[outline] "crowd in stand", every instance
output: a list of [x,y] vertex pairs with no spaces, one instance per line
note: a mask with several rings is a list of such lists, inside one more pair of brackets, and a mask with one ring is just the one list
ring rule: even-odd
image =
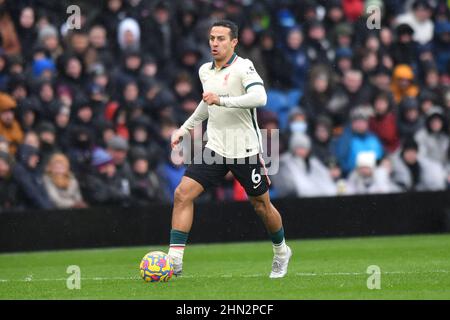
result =
[[[53,208],[83,208],[89,206],[132,206],[172,200],[174,190],[184,173],[185,166],[170,154],[170,136],[193,112],[201,99],[202,88],[198,76],[198,66],[211,60],[207,39],[209,28],[213,21],[226,18],[234,21],[240,26],[237,55],[252,60],[265,85],[268,95],[267,107],[258,109],[258,121],[261,128],[269,130],[279,129],[280,160],[278,173],[271,177],[271,197],[300,197],[439,190],[450,189],[450,8],[447,0],[279,0],[201,0],[193,1],[127,0],[107,0],[95,5],[87,1],[78,1],[81,11],[80,28],[73,28],[65,13],[64,1],[0,0],[0,209]],[[227,175],[220,186],[205,193],[199,201],[245,200],[245,192],[232,175]]]

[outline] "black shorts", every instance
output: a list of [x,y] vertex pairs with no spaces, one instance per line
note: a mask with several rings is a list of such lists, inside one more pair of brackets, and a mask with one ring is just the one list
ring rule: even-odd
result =
[[258,196],[264,194],[268,189],[270,184],[270,180],[267,176],[266,170],[262,159],[259,154],[245,158],[235,159],[224,158],[206,147],[203,153],[204,156],[200,155],[196,156],[193,161],[186,170],[184,175],[195,180],[202,185],[205,190],[218,185],[223,181],[223,178],[230,170],[234,176],[240,183],[245,190],[248,196]]

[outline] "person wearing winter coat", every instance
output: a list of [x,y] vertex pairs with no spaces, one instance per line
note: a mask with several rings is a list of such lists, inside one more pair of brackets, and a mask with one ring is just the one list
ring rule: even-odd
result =
[[17,150],[18,145],[22,143],[24,136],[23,131],[15,117],[14,112],[17,106],[16,101],[8,94],[0,92],[0,135],[4,137],[9,143],[9,154],[15,154]]
[[391,153],[397,150],[400,144],[399,135],[397,125],[397,117],[394,111],[393,101],[389,92],[383,91],[379,91],[375,96],[373,100],[374,115],[369,120],[369,129],[379,137],[386,153]]
[[77,179],[70,170],[70,164],[68,159],[63,153],[54,153],[49,159],[45,169],[45,173],[43,177],[44,186],[49,196],[51,202],[58,208],[83,208],[87,206],[84,202],[82,197]]
[[428,112],[426,120],[425,127],[418,131],[415,135],[415,139],[419,146],[419,156],[426,156],[444,166],[447,164],[447,154],[450,140],[448,132],[448,125],[445,117],[441,109],[437,107],[434,107]]
[[444,190],[446,186],[446,176],[444,168],[438,163],[418,154],[419,147],[416,141],[412,139],[408,139],[404,143],[401,151],[395,154],[392,159],[393,168],[392,175],[393,180],[403,191],[431,191]]
[[93,168],[93,172],[87,175],[83,182],[82,189],[83,195],[84,197],[90,205],[110,205],[129,206],[131,202],[131,195],[129,183],[127,179],[123,179],[118,173],[112,157],[103,148],[96,148],[92,154],[92,160],[91,164]]
[[134,205],[143,206],[147,205],[153,202],[163,201],[167,201],[171,198],[165,191],[166,189],[161,178],[154,170],[150,169],[150,165],[148,160],[148,156],[146,150],[140,147],[135,147],[129,152],[131,153],[132,175],[130,183],[130,187]]
[[399,191],[400,189],[394,185],[389,176],[389,170],[382,166],[377,166],[375,153],[371,152],[362,152],[357,155],[356,166],[355,170],[352,171],[349,176],[346,183],[346,194],[352,195],[361,194],[379,194]]
[[393,95],[394,99],[396,103],[400,103],[401,100],[406,97],[417,97],[419,93],[419,88],[414,82],[415,78],[413,70],[409,65],[403,64],[399,64],[394,68],[391,85],[391,91]]
[[13,172],[13,176],[19,187],[19,197],[25,208],[36,209],[51,209],[55,207],[50,200],[43,183],[42,175],[38,169],[38,164],[40,160],[39,151],[38,149],[29,145],[24,144],[19,147],[18,154],[18,162],[15,166]]
[[369,130],[369,125],[370,109],[362,107],[356,107],[350,114],[351,122],[350,120],[350,125],[345,128],[343,134],[339,137],[334,146],[335,155],[339,164],[342,169],[344,176],[348,175],[355,167],[357,154],[364,151],[371,151],[375,152],[377,160],[380,160],[384,154],[383,147],[379,138]]
[[18,200],[18,186],[12,175],[14,165],[14,161],[12,157],[8,153],[4,151],[0,151],[0,211],[4,209],[8,209],[16,207],[19,207],[20,204]]
[[334,182],[326,166],[321,161],[311,154],[311,142],[309,137],[302,133],[295,133],[290,137],[289,151],[281,156],[279,172],[271,178],[278,195],[280,197],[292,196],[297,197],[332,196],[336,195],[337,190]]
[[402,139],[412,138],[420,129],[424,127],[424,120],[420,112],[418,99],[414,97],[405,97],[400,103],[398,107],[398,128],[399,134]]

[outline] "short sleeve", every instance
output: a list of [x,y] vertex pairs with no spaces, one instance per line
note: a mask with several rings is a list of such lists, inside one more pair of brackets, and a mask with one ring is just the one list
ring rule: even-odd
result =
[[246,59],[245,59],[241,70],[242,84],[246,92],[251,86],[258,85],[264,86],[263,80],[262,79],[257,72],[253,64],[250,60]]

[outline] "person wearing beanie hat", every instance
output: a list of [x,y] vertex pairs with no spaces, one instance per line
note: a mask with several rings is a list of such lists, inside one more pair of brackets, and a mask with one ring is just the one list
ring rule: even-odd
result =
[[87,175],[83,184],[84,194],[88,203],[92,205],[110,205],[129,206],[131,202],[130,187],[127,180],[124,184],[123,180],[118,174],[112,156],[105,150],[101,148],[96,148],[92,154],[92,165],[96,170],[92,173]]
[[23,142],[23,131],[15,117],[14,111],[17,106],[16,101],[8,94],[0,92],[0,135],[4,137],[9,143],[9,151],[11,154],[15,154],[17,150],[18,145]]
[[129,145],[128,141],[119,135],[116,135],[110,139],[107,143],[107,149],[108,153],[112,156],[113,160],[118,172],[118,174],[127,179],[131,179],[131,168],[129,163],[127,159],[129,149]]
[[424,125],[424,118],[420,115],[419,104],[417,98],[413,97],[404,97],[400,103],[398,109],[399,109],[398,128],[400,137],[403,138],[413,137]]
[[325,165],[321,161],[311,154],[311,140],[306,134],[300,133],[294,133],[291,137],[289,143],[290,150],[281,156],[280,161],[280,168],[278,173],[273,176],[272,180],[274,184],[274,188],[281,197],[286,196],[305,197],[318,196],[327,196],[336,195],[336,187],[330,173]]
[[408,138],[403,142],[401,152],[396,153],[392,159],[392,180],[404,191],[433,191],[444,190],[446,186],[446,173],[444,167],[440,164],[432,160],[425,156],[419,155],[418,151],[419,147],[416,141],[412,138]]
[[165,188],[163,180],[157,172],[150,168],[149,157],[145,149],[140,147],[136,147],[131,149],[130,153],[132,169],[132,177],[130,181],[130,187],[134,205],[144,206],[156,201],[169,201],[171,197],[164,192]]
[[447,120],[441,108],[439,107],[432,107],[426,115],[425,127],[419,130],[414,136],[419,146],[419,153],[421,156],[425,156],[439,163],[445,167],[447,164],[447,150],[449,149],[450,143],[449,133]]
[[370,152],[361,152],[357,154],[356,167],[349,176],[346,183],[346,193],[351,195],[356,194],[377,194],[395,192],[400,190],[390,179],[388,169],[383,166],[377,166],[376,160],[376,156],[374,152],[368,151]]

